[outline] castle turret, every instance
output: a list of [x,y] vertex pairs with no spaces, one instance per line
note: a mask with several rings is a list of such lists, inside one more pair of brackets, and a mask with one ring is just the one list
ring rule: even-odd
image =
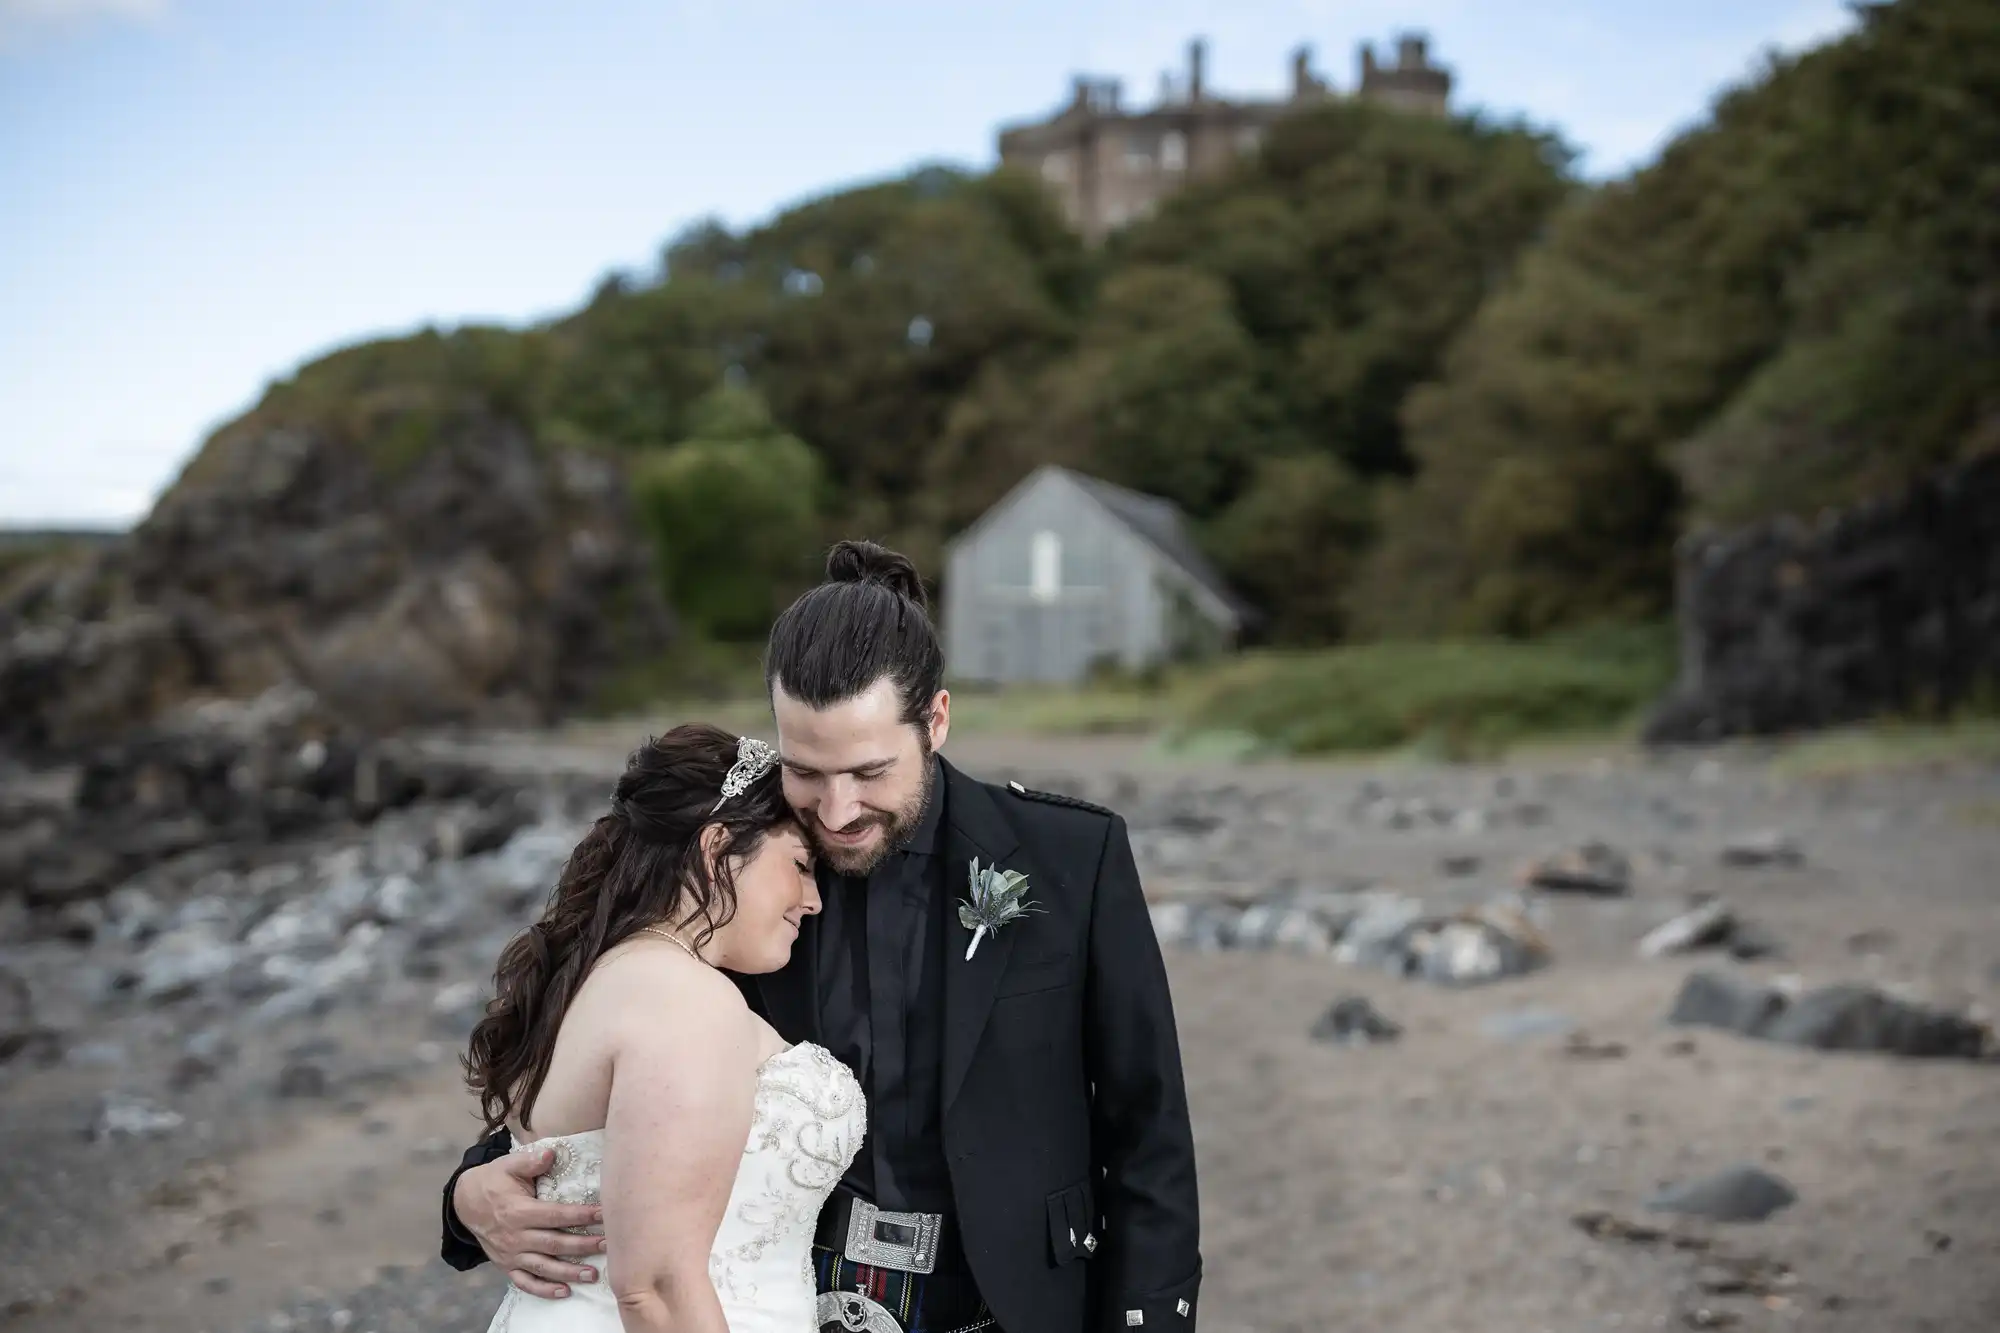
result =
[[1452,76],[1447,69],[1430,64],[1426,39],[1422,34],[1408,33],[1398,37],[1395,65],[1378,64],[1372,45],[1363,44],[1359,50],[1360,82],[1357,94],[1361,99],[1406,110],[1442,115],[1448,113]]

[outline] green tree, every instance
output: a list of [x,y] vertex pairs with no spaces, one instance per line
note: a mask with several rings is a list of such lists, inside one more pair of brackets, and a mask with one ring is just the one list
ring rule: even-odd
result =
[[1194,270],[1135,266],[1109,275],[1083,331],[1077,351],[1049,375],[1043,429],[1051,431],[1063,452],[1087,471],[1139,490],[1173,500],[1194,515],[1212,514],[1240,491],[1259,458],[1269,451],[1276,425],[1260,383],[1255,346],[1237,321],[1227,289],[1219,280]]
[[1456,338],[1438,381],[1411,394],[1402,416],[1419,475],[1388,507],[1382,546],[1355,590],[1357,620],[1371,632],[1408,634],[1470,629],[1526,633],[1597,618],[1657,613],[1671,598],[1671,546],[1687,520],[1730,522],[1848,502],[1905,484],[1941,461],[2000,444],[2000,219],[1993,166],[2000,147],[2000,11],[1982,0],[1905,0],[1862,7],[1855,34],[1769,69],[1720,100],[1710,121],[1674,141],[1654,164],[1584,199]]
[[812,579],[819,543],[819,495],[823,482],[819,463],[809,446],[778,429],[759,399],[747,391],[723,388],[702,399],[690,412],[690,436],[672,447],[641,458],[634,468],[637,504],[653,536],[668,597],[690,629],[722,641],[751,640],[765,632],[783,604]]
[[1434,374],[1443,348],[1568,191],[1568,151],[1553,137],[1516,126],[1411,115],[1345,102],[1304,111],[1274,125],[1261,151],[1221,179],[1178,195],[1152,220],[1114,242],[1120,263],[1186,265],[1224,281],[1243,326],[1258,349],[1265,392],[1299,435],[1336,454],[1364,476],[1409,470],[1397,411],[1410,386]]
[[1340,461],[1324,453],[1306,452],[1261,461],[1250,487],[1211,525],[1207,543],[1231,584],[1265,612],[1264,630],[1272,639],[1295,644],[1333,642],[1345,632],[1345,600],[1357,565],[1373,533],[1374,513],[1370,488]]

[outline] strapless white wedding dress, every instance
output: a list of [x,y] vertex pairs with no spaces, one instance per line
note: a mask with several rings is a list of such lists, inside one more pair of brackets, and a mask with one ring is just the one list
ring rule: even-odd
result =
[[[820,1046],[802,1042],[770,1058],[758,1069],[753,1121],[726,1210],[710,1253],[709,1270],[731,1333],[816,1333],[816,1292],[811,1248],[820,1209],[856,1154],[866,1131],[865,1100],[855,1076]],[[621,1333],[622,1325],[610,1285],[605,1280],[572,1286],[568,1298],[547,1301],[510,1287],[487,1333]],[[600,1200],[605,1131],[595,1130],[518,1145],[514,1152],[550,1148],[556,1157],[551,1171],[537,1181],[538,1198],[567,1203],[596,1203]]]

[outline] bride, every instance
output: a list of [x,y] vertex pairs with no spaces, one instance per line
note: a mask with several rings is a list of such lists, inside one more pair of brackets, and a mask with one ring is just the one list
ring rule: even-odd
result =
[[510,1287],[488,1333],[810,1333],[817,1328],[810,1251],[817,1214],[859,1146],[867,1121],[854,1075],[817,1045],[786,1045],[719,970],[763,974],[785,965],[804,916],[820,910],[809,850],[783,794],[771,747],[702,725],[686,725],[650,742],[633,755],[606,813],[573,851],[541,919],[505,948],[496,971],[496,997],[472,1035],[465,1068],[490,1130],[505,1124],[520,1152],[552,1150],[555,1166],[536,1185],[542,1200],[601,1205],[608,1280],[574,1287],[567,1299],[545,1300]]

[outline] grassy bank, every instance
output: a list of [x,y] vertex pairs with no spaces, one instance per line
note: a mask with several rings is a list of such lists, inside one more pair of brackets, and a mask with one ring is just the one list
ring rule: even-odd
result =
[[1889,720],[1792,739],[1782,744],[1772,761],[1773,775],[1783,778],[1842,778],[1895,770],[1967,764],[2000,765],[2000,715],[1970,713],[1943,721]]
[[[1105,681],[1083,688],[954,689],[954,728],[962,732],[1154,735],[1169,749],[1311,755],[1409,750],[1446,759],[1489,756],[1526,742],[1609,736],[1628,728],[1672,680],[1671,630],[1651,626],[1600,630],[1530,643],[1483,641],[1377,644],[1312,651],[1248,653],[1216,665],[1170,672],[1151,680]],[[761,679],[751,653],[698,648],[623,682],[612,701],[620,711],[718,717],[746,705],[761,711]]]
[[1670,629],[1649,626],[1600,630],[1534,642],[1479,640],[1373,644],[1315,652],[1246,655],[1189,686],[1171,732],[1185,743],[1216,732],[1246,735],[1274,752],[1305,755],[1410,750],[1442,759],[1492,756],[1525,742],[1608,736],[1628,731],[1673,679],[1673,643]]
[[[1402,754],[1450,760],[1496,757],[1516,748],[1631,740],[1644,710],[1672,683],[1674,638],[1667,625],[1601,629],[1531,642],[1484,640],[1374,644],[1310,651],[1250,652],[1210,666],[1167,672],[1145,680],[1104,680],[1082,688],[1020,687],[996,690],[953,684],[953,726],[957,734],[1116,735],[1152,737],[1162,750],[1183,756]],[[1781,778],[1823,778],[1937,764],[2000,763],[2000,710],[1988,703],[1949,719],[1886,719],[1865,725],[1753,744]],[[603,715],[659,725],[697,718],[764,735],[770,725],[756,646],[694,643],[622,679],[605,695]]]

